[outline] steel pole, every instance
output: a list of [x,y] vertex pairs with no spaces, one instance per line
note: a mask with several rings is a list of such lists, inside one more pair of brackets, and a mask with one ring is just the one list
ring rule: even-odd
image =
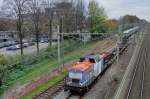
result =
[[122,30],[122,26],[119,26],[118,32],[118,36],[117,47],[117,62],[119,65],[119,44],[121,36]]
[[58,65],[60,68],[61,71],[61,62],[60,49],[60,35],[59,31],[60,33],[59,28],[60,28],[58,24],[58,35],[57,36],[58,40],[57,38],[58,45],[57,43],[58,47]]

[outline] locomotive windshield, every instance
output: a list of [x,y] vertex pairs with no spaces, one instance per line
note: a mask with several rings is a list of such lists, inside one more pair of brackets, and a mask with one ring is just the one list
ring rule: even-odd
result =
[[81,62],[85,61],[85,58],[80,58],[79,62]]
[[88,59],[84,58],[80,58],[79,62],[83,62],[87,60],[91,62],[91,63],[95,63],[95,59],[91,58]]
[[88,60],[92,63],[95,63],[95,59],[91,58]]

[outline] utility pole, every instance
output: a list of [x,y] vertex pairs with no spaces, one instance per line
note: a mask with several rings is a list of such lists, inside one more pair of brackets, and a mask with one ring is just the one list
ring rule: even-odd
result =
[[[57,33],[60,33],[59,38],[59,42],[62,43],[63,43],[64,38],[63,31],[63,16],[60,15],[60,19],[59,28],[59,32]],[[60,59],[61,57],[61,62],[63,68],[64,66],[64,60],[63,62],[64,58],[63,57],[64,53],[59,52],[61,53]],[[63,15],[63,14],[62,13],[62,15]],[[61,47],[61,46],[60,45],[60,47]]]
[[135,46],[136,42],[136,34],[138,33],[135,33],[133,34],[134,40],[133,42]]
[[[62,65],[61,64],[61,60],[60,51],[60,33],[59,29],[60,31],[60,27],[59,24],[57,28],[58,28],[57,40],[58,52],[58,66]],[[61,66],[60,69],[61,71]]]
[[142,32],[138,31],[137,36],[137,45],[140,41],[140,37],[141,33]]
[[119,41],[118,39],[117,46],[117,63],[119,63]]
[[118,33],[119,31],[118,35],[117,48],[117,63],[119,63],[119,55],[120,51],[119,46],[121,36],[122,30],[122,26],[119,26]]

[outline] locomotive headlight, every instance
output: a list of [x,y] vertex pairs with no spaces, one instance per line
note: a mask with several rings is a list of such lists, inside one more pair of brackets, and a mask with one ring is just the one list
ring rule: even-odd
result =
[[71,84],[73,82],[70,81],[68,82],[67,83],[67,84]]

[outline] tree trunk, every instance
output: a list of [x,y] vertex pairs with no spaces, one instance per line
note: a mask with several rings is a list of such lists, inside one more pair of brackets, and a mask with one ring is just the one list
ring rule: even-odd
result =
[[36,19],[34,23],[35,32],[36,40],[37,53],[38,55],[39,53],[39,30],[40,32],[39,27],[39,12],[35,18]]
[[59,32],[60,34],[61,32],[60,37],[63,41],[63,20],[64,19],[60,18],[59,27],[60,25]]
[[37,50],[37,54],[39,54],[39,33],[40,32],[36,31],[36,44]]
[[24,53],[23,52],[23,40],[21,36],[20,39],[20,43],[21,51],[21,55],[22,57]]
[[5,74],[5,71],[3,70],[1,70],[0,75],[0,88],[3,84]]
[[23,40],[22,29],[21,22],[18,27],[19,32],[18,30],[19,34],[19,39],[20,47],[21,55],[22,57],[24,53],[23,52]]
[[49,44],[51,48],[52,45],[52,19],[49,19]]
[[2,79],[0,77],[0,88],[2,85]]
[[18,18],[19,16],[17,23],[17,27],[19,40],[21,53],[21,56],[23,56],[23,38],[22,29],[23,23],[23,19],[19,11]]

